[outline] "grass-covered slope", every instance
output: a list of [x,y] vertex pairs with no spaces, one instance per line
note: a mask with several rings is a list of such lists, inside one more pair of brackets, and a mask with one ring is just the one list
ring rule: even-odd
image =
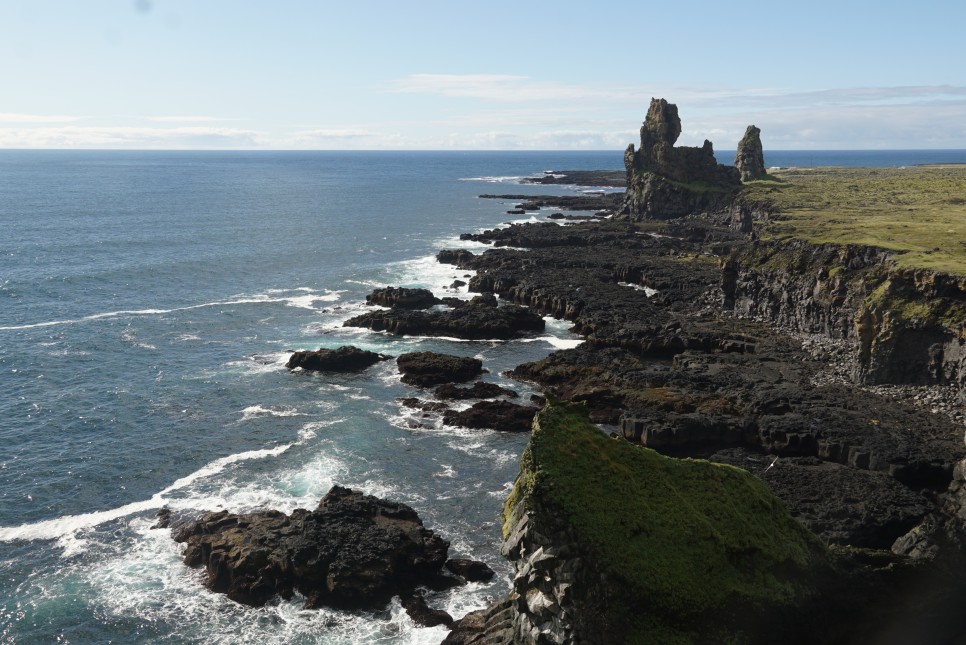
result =
[[567,525],[608,581],[602,593],[615,596],[605,604],[612,616],[604,624],[625,625],[627,642],[768,642],[763,633],[801,613],[793,609],[809,603],[815,595],[816,572],[827,568],[825,547],[790,516],[784,505],[757,479],[740,469],[699,460],[666,458],[653,451],[605,436],[572,407],[553,403],[538,415],[516,485],[507,504],[506,517],[518,516],[521,503],[531,515],[550,512]]
[[747,183],[743,190],[742,199],[747,202],[766,205],[773,214],[772,221],[763,228],[762,238],[797,238],[819,243],[854,244],[881,247],[899,252],[896,262],[900,268],[924,269],[966,276],[966,166],[937,165],[900,168],[825,168],[774,170],[769,172],[771,179]]

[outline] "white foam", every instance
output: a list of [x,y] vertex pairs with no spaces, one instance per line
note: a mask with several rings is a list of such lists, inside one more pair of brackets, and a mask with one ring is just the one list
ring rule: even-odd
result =
[[303,416],[303,414],[292,408],[267,408],[260,405],[253,405],[242,410],[242,421],[265,416],[284,417]]
[[521,183],[521,180],[533,177],[519,176],[482,176],[478,177],[468,177],[458,179],[461,181],[474,181],[490,183]]
[[561,338],[554,336],[543,336],[533,339],[525,339],[529,341],[543,341],[558,349],[571,349],[577,347],[585,342],[585,339],[579,338]]
[[650,297],[658,293],[658,290],[642,285],[637,284],[633,283],[623,282],[618,282],[617,285],[624,287],[631,288],[638,291],[644,291],[646,296]]
[[452,265],[439,263],[434,254],[409,260],[391,263],[387,265],[386,270],[387,283],[393,286],[412,287],[420,287],[428,289],[437,297],[455,297],[463,299],[469,299],[474,295],[459,289],[454,289],[449,286],[456,279],[467,281],[466,274],[475,275],[474,271],[460,269]]
[[441,470],[433,474],[433,476],[439,478],[455,478],[457,473],[451,465],[443,464]]
[[131,503],[112,509],[55,518],[13,527],[0,527],[0,541],[60,539],[82,530],[131,515],[160,508],[169,502],[166,495],[185,488],[200,480],[220,473],[233,464],[244,461],[278,456],[296,444],[290,443],[267,449],[248,451],[227,456],[213,461],[196,471],[178,480],[149,499]]
[[268,294],[243,295],[227,300],[222,300],[187,306],[163,309],[158,308],[130,310],[125,309],[94,314],[78,318],[49,321],[22,325],[0,326],[0,331],[10,331],[73,324],[122,317],[134,317],[160,315],[212,307],[240,305],[245,304],[284,303],[294,306],[305,306],[306,300],[330,302],[338,300],[341,296],[342,291],[329,291],[324,294],[319,294],[311,296],[303,296],[273,297]]

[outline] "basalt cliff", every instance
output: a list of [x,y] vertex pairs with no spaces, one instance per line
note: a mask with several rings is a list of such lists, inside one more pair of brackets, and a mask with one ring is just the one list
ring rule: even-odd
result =
[[512,376],[540,385],[554,402],[539,414],[504,514],[504,554],[514,565],[513,587],[504,599],[458,622],[445,643],[966,643],[966,621],[957,608],[966,586],[966,457],[961,396],[966,330],[966,280],[954,273],[911,268],[896,262],[897,251],[850,242],[824,243],[761,234],[782,212],[746,188],[765,176],[758,129],[750,127],[736,157],[741,170],[715,163],[711,147],[675,148],[681,127],[675,106],[655,99],[642,129],[640,149],[627,148],[627,192],[609,216],[570,227],[536,222],[466,236],[494,246],[483,253],[444,251],[438,259],[476,272],[468,287],[570,322],[585,343],[513,369]]

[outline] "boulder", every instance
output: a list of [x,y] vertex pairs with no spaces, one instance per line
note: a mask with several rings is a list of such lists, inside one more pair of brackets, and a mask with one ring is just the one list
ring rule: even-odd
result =
[[447,558],[448,542],[426,528],[414,510],[407,505],[384,500],[335,485],[313,511],[298,509],[289,515],[271,510],[240,514],[223,511],[208,513],[174,531],[173,539],[186,544],[184,563],[206,568],[206,587],[241,603],[259,607],[277,596],[288,600],[296,591],[306,597],[305,608],[334,607],[352,609],[382,609],[394,595],[411,595],[416,586],[436,584]]
[[404,383],[421,387],[429,387],[445,383],[464,382],[475,378],[483,372],[482,360],[472,357],[462,357],[425,351],[402,354],[397,359],[397,364]]
[[389,359],[393,357],[350,346],[345,346],[334,349],[321,348],[318,350],[294,351],[285,366],[290,369],[301,368],[307,370],[330,372],[350,372],[363,370],[378,362]]

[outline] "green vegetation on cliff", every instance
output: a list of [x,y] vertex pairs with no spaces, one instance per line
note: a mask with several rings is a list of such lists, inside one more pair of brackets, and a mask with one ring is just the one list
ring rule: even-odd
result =
[[937,166],[899,168],[823,168],[771,171],[772,180],[749,182],[743,189],[742,199],[748,203],[761,205],[771,212],[771,220],[762,230],[762,237],[774,239],[797,238],[817,243],[852,244],[874,246],[897,251],[896,263],[899,268],[924,269],[966,276],[966,166]]
[[523,459],[521,474],[507,503],[505,518],[517,516],[519,503],[538,514],[551,509],[593,554],[594,568],[602,571],[616,593],[615,600],[607,603],[611,625],[629,621],[627,632],[634,642],[761,642],[761,633],[793,615],[815,595],[816,572],[826,570],[827,554],[823,545],[790,516],[786,508],[758,479],[741,469],[700,460],[666,458],[651,450],[607,437],[572,406],[553,404],[543,410],[535,422],[532,437]]

